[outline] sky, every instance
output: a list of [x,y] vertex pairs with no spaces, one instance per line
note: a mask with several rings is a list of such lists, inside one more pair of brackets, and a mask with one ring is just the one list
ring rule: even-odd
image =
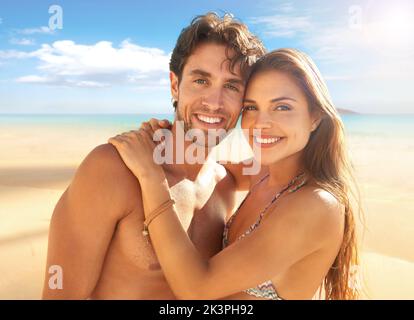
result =
[[310,55],[322,72],[336,106],[362,113],[414,113],[414,2],[409,0],[319,1],[238,0],[182,1],[86,1],[0,0],[0,113],[14,114],[133,113],[168,113],[172,112],[168,73],[168,62],[179,33],[197,15],[212,11],[222,14],[229,13],[248,25],[251,31],[260,37],[268,50],[289,47],[300,49]]

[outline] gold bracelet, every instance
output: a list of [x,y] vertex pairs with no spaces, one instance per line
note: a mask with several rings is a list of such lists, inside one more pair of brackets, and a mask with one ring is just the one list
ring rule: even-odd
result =
[[142,233],[144,236],[148,236],[149,235],[149,231],[148,228],[151,222],[159,215],[170,207],[172,207],[175,203],[176,202],[172,199],[170,199],[168,200],[162,204],[156,209],[151,213],[148,216],[145,220],[143,224],[144,224],[144,227]]

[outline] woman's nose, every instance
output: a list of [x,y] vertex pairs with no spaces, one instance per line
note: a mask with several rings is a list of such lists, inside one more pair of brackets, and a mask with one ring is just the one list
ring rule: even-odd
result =
[[255,120],[255,125],[253,126],[257,129],[264,129],[271,128],[272,124],[271,125],[271,120],[268,114],[264,112],[258,112],[258,114]]

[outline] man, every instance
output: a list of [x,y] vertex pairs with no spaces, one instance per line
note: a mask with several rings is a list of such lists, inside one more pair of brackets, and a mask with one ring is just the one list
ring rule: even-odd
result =
[[[81,164],[73,180],[56,205],[50,225],[48,255],[43,294],[44,299],[175,299],[164,277],[148,238],[142,234],[144,216],[139,182],[126,166],[113,146],[106,143],[94,149]],[[265,52],[260,41],[248,31],[247,27],[227,15],[221,18],[211,13],[196,18],[182,31],[172,55],[170,65],[171,93],[174,101],[175,119],[184,121],[184,130],[193,129],[229,129],[234,127],[240,112],[245,84],[251,64]],[[185,162],[181,164],[175,163],[165,167],[166,173],[178,211],[183,213],[179,218],[197,248],[206,256],[212,256],[221,249],[222,231],[226,216],[233,211],[234,203],[234,180],[230,174],[222,180],[215,166],[208,164],[191,164]],[[51,277],[50,270],[61,270],[62,286],[53,285]],[[173,126],[173,136],[177,135],[177,121]],[[178,145],[174,144],[174,154],[179,154]],[[205,176],[213,177],[206,181]]]

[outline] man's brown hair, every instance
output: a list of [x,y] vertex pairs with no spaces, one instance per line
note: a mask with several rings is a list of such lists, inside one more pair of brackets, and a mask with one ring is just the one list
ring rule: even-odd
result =
[[[247,80],[251,67],[266,51],[260,39],[251,33],[248,29],[246,25],[233,18],[231,14],[226,14],[221,17],[215,13],[211,12],[198,16],[192,20],[191,24],[182,30],[172,53],[170,64],[170,69],[178,78],[180,83],[184,66],[188,58],[196,47],[202,43],[211,42],[225,45],[227,48],[226,55],[230,63],[230,72],[234,72],[234,67],[240,62],[242,77]],[[230,57],[229,50],[234,53]]]

